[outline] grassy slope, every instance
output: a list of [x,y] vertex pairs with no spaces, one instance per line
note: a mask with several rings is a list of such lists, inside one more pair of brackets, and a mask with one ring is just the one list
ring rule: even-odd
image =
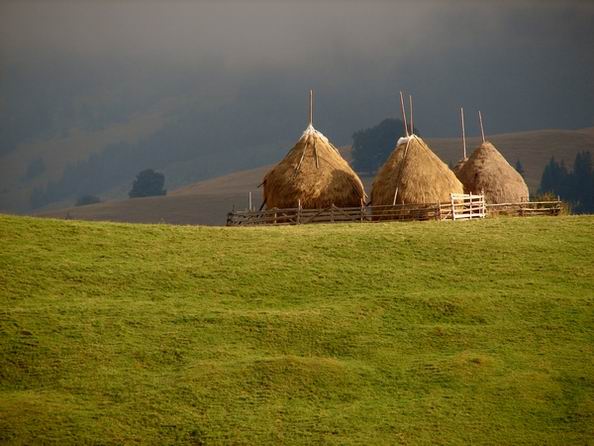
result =
[[463,223],[439,222],[394,224],[313,226],[280,228],[218,228],[133,225],[0,217],[0,297],[1,301],[0,440],[20,442],[185,443],[471,444],[594,444],[594,217],[499,219]]

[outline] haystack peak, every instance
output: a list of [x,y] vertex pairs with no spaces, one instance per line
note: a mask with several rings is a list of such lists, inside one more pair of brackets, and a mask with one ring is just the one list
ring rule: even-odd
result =
[[300,139],[301,140],[310,136],[314,136],[314,137],[322,139],[324,142],[329,143],[329,141],[327,137],[321,132],[314,128],[312,124],[310,123],[306,128],[302,134],[302,135]]

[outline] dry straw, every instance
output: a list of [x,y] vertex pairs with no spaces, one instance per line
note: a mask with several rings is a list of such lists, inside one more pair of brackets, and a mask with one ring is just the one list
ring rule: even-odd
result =
[[505,159],[492,143],[485,141],[475,150],[457,173],[458,177],[463,184],[466,192],[484,193],[486,203],[513,203],[529,200],[528,188],[523,178]]
[[334,205],[340,207],[350,207],[361,206],[366,199],[362,181],[342,157],[334,145],[320,132],[315,129],[312,124],[312,94],[310,91],[310,123],[299,140],[283,159],[266,174],[263,181],[263,188],[264,204],[269,208],[295,208],[299,205],[303,208],[324,208]]
[[396,148],[377,174],[372,187],[371,198],[372,205],[386,205],[416,203],[432,203],[450,201],[450,193],[463,193],[463,187],[454,174],[431,150],[421,138],[415,135],[400,139]]

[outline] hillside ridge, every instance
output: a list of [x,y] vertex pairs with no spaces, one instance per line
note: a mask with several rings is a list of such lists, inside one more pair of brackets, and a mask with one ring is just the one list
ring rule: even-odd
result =
[[[153,223],[166,222],[180,224],[196,224],[221,225],[225,224],[227,213],[234,208],[247,208],[249,200],[248,195],[251,191],[253,206],[259,207],[262,199],[260,184],[265,174],[272,165],[266,165],[261,167],[233,172],[225,175],[189,184],[170,191],[166,197],[154,197],[150,199],[112,200],[103,203],[81,207],[70,207],[37,211],[36,215],[64,218],[95,220],[125,221],[141,223]],[[487,136],[512,166],[520,159],[525,169],[525,177],[532,194],[537,190],[544,167],[553,156],[571,166],[577,153],[584,150],[594,151],[594,127],[580,130],[557,130],[553,129],[512,133]],[[426,138],[427,142],[444,162],[455,164],[461,156],[461,141],[457,138]],[[468,147],[471,152],[480,142],[479,137],[468,137]],[[351,146],[340,147],[342,155],[347,161],[351,161]],[[361,176],[368,195],[370,193],[373,177]]]

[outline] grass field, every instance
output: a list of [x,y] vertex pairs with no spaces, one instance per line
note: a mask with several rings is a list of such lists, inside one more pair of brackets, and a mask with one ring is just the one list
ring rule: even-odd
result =
[[434,222],[307,226],[276,228],[219,228],[99,223],[0,216],[0,442],[22,444],[453,444],[574,445],[594,444],[594,217],[506,218],[467,222]]

